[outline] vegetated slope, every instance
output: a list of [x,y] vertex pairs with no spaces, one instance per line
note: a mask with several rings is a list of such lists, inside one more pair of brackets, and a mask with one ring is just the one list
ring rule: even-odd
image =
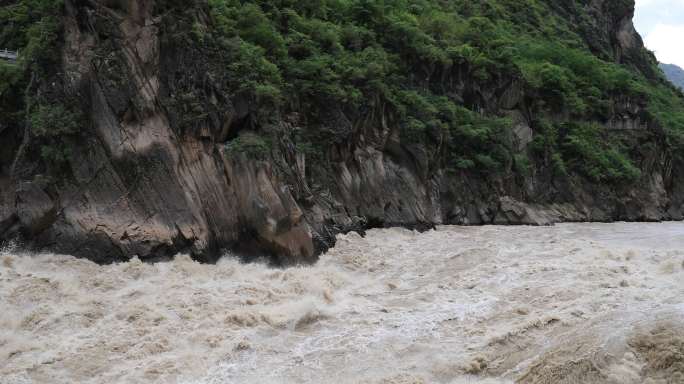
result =
[[3,190],[7,195],[0,219],[2,238],[20,235],[33,244],[107,261],[137,254],[149,258],[187,251],[200,258],[211,258],[226,246],[250,253],[268,251],[284,262],[307,260],[333,243],[336,232],[384,225],[429,226],[438,223],[545,223],[562,220],[657,220],[683,217],[682,149],[684,126],[684,96],[663,78],[654,57],[645,49],[631,22],[635,5],[629,0],[580,1],[534,0],[463,1],[339,0],[275,1],[91,1],[21,0],[2,7],[0,44],[23,52],[19,66],[2,65],[3,124],[0,128]]
[[660,68],[662,69],[665,74],[666,78],[676,86],[680,88],[680,89],[684,89],[684,70],[676,65],[672,64],[660,64]]

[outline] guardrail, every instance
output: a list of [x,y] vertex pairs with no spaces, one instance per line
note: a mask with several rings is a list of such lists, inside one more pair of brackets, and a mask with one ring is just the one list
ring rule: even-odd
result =
[[18,59],[19,53],[18,51],[12,51],[5,49],[1,50],[0,51],[0,59],[2,59],[10,61],[15,61]]

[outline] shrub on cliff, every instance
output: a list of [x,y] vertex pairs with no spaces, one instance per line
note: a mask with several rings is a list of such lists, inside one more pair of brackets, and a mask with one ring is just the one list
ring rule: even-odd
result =
[[[618,65],[606,39],[587,35],[593,28],[586,1],[526,0],[380,0],[197,0],[189,2],[162,0],[154,4],[168,24],[187,26],[176,29],[190,49],[210,51],[212,76],[221,92],[235,99],[248,100],[252,133],[290,113],[300,114],[304,133],[291,133],[296,146],[324,153],[331,143],[342,143],[361,127],[388,123],[400,128],[403,146],[419,144],[428,148],[430,165],[496,172],[515,172],[522,155],[512,141],[512,126],[504,109],[524,110],[529,120],[552,119],[555,125],[576,121],[607,125],[623,103],[637,105],[648,112],[638,117],[665,128],[670,145],[681,145],[684,128],[684,103],[682,96],[653,75],[656,64],[646,50],[632,52]],[[10,27],[0,32],[0,43],[25,52],[25,57],[47,69],[45,62],[59,57],[53,53],[59,41],[61,0],[22,0],[0,7],[0,19]],[[605,171],[583,173],[601,181],[634,180],[633,161],[626,153],[607,155],[608,161],[582,156],[582,134],[565,138],[558,129],[553,134],[534,124],[536,146],[530,152],[532,166],[555,164],[560,175],[579,160],[602,165]],[[181,124],[190,126],[210,116],[209,104],[200,99],[201,89],[183,89],[169,105],[182,113]],[[623,18],[631,8],[631,0],[608,3],[605,11]],[[518,88],[522,94],[516,105],[497,105],[502,92]],[[618,172],[606,171],[607,164],[617,164]]]
[[[400,126],[404,143],[423,143],[430,146],[446,145],[447,163],[458,167],[506,170],[512,164],[513,150],[508,138],[511,124],[503,124],[497,110],[475,94],[464,100],[450,93],[450,84],[466,79],[474,89],[494,86],[502,78],[520,78],[534,95],[531,99],[534,113],[540,115],[565,115],[572,120],[604,122],[611,118],[617,98],[646,99],[654,119],[674,132],[684,131],[684,126],[674,105],[682,102],[669,94],[662,84],[654,83],[630,68],[596,56],[586,44],[579,29],[563,18],[546,2],[537,0],[457,1],[445,3],[433,0],[412,1],[398,0],[373,1],[355,0],[263,1],[209,0],[213,23],[208,32],[211,38],[237,41],[252,54],[232,54],[230,67],[240,81],[234,92],[247,91],[278,108],[303,109],[312,130],[331,105],[371,116],[386,113]],[[627,155],[596,164],[621,163],[625,175],[599,172],[601,180],[633,179],[631,160]],[[569,153],[558,139],[548,143],[551,156],[558,161]],[[582,14],[577,5],[563,4],[570,11]],[[668,108],[676,113],[667,115],[661,112]],[[283,104],[273,103],[283,95]]]
[[270,141],[251,133],[245,133],[230,141],[225,145],[224,149],[225,153],[232,155],[243,154],[247,155],[248,157],[260,159],[266,158],[270,154],[271,148]]
[[572,122],[564,124],[564,129],[567,130],[562,146],[563,153],[568,160],[568,164],[595,181],[600,182],[632,182],[638,180],[642,172],[631,162],[618,142],[605,140],[601,135],[602,127],[594,123],[584,123]]

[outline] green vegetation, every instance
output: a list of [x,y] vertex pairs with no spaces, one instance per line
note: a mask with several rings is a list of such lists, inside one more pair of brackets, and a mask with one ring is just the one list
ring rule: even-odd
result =
[[0,46],[11,49],[20,51],[20,58],[23,65],[33,65],[32,70],[36,71],[56,62],[59,58],[58,45],[61,31],[63,0],[20,0],[4,6],[0,7],[0,17],[3,27],[0,31]]
[[587,116],[602,120],[611,116],[611,97],[617,95],[628,95],[635,98],[642,98],[638,75],[619,65],[603,61],[583,50],[570,48],[553,42],[527,42],[519,45],[516,62],[529,86],[536,90],[541,95],[539,102],[546,102],[546,106],[553,111],[569,110],[574,116],[581,117]]
[[[608,134],[599,126],[613,116],[621,99],[646,104],[651,118],[670,131],[674,144],[684,131],[684,101],[660,80],[648,78],[633,67],[614,64],[610,47],[598,52],[583,39],[583,29],[593,28],[586,19],[570,20],[560,16],[559,7],[565,7],[567,14],[584,16],[583,1],[561,2],[534,0],[459,1],[357,0],[257,1],[208,0],[212,26],[193,25],[195,43],[220,47],[226,54],[227,70],[236,82],[231,87],[234,93],[248,95],[267,111],[257,118],[272,118],[274,109],[305,111],[308,130],[298,145],[322,147],[336,140],[336,134],[327,134],[321,118],[333,106],[365,115],[359,120],[364,124],[376,124],[383,115],[400,127],[403,144],[420,143],[434,148],[432,161],[445,161],[448,168],[495,172],[507,171],[528,172],[532,165],[513,149],[510,122],[498,114],[500,110],[479,94],[478,90],[499,87],[509,78],[527,94],[528,109],[537,117],[556,116],[552,129],[536,125],[535,152],[561,176],[573,169],[596,181],[625,182],[637,180],[639,172],[621,146],[600,146],[592,141]],[[452,89],[466,80],[466,97],[455,96]],[[617,14],[632,5],[628,0],[612,4]],[[571,121],[587,122],[568,126]]]
[[225,147],[224,149],[226,153],[236,154],[241,153],[245,154],[249,157],[254,158],[264,158],[270,152],[271,148],[270,141],[252,133],[247,132],[230,141]]
[[33,108],[30,115],[30,125],[33,136],[41,141],[40,152],[41,156],[52,166],[59,166],[65,163],[71,154],[70,148],[65,141],[74,135],[78,133],[85,121],[77,108],[59,104],[53,105],[39,105]]
[[[590,0],[198,0],[191,3],[174,0],[161,0],[154,6],[176,29],[161,38],[182,41],[186,48],[202,52],[212,64],[211,78],[224,93],[249,105],[249,135],[241,134],[226,146],[226,150],[255,154],[270,151],[268,130],[292,112],[300,116],[300,126],[289,133],[296,145],[323,160],[326,147],[348,141],[355,130],[386,124],[400,129],[402,146],[424,145],[431,166],[471,172],[529,174],[535,167],[548,166],[558,178],[576,172],[598,182],[629,183],[640,178],[634,159],[604,126],[629,105],[639,105],[640,119],[664,128],[670,146],[684,149],[684,97],[659,77],[656,63],[646,51],[625,52],[622,64],[616,64],[614,42],[602,34],[586,11]],[[27,85],[27,67],[36,72],[50,70],[60,40],[62,0],[22,0],[0,7],[0,19],[7,27],[0,31],[0,44],[22,52],[21,72],[0,66],[0,96],[8,98],[9,90]],[[72,106],[66,104],[45,110],[52,100],[36,100],[30,118],[36,137],[53,144],[58,137],[74,135],[80,130],[63,121],[80,116]],[[166,105],[177,113],[181,130],[212,116],[200,91],[188,80]],[[533,120],[534,141],[530,148],[522,153],[516,148],[512,122],[504,109],[517,109]],[[634,0],[614,0],[602,11],[614,15],[627,15]]]
[[52,137],[76,133],[79,129],[80,117],[75,113],[67,110],[61,105],[53,105],[51,106],[41,105],[36,107],[31,116],[31,125],[33,134],[40,137]]
[[684,104],[682,92],[674,89],[662,86],[656,87],[649,87],[644,85],[645,93],[647,93],[649,102],[648,109],[651,118],[658,122],[667,131],[667,139],[672,147],[675,148],[674,155],[684,159]]
[[21,120],[21,94],[24,86],[24,75],[22,69],[18,66],[0,61],[0,111],[6,124],[15,122]]
[[569,159],[570,165],[575,165],[593,180],[598,182],[637,181],[641,175],[641,171],[633,165],[620,146],[613,142],[605,140],[601,136],[602,127],[594,123],[567,123],[563,126],[567,131],[562,147],[564,158]]
[[[66,161],[70,153],[68,140],[79,132],[84,123],[83,116],[74,98],[64,94],[59,88],[49,92],[37,92],[41,82],[59,70],[64,0],[19,0],[7,5],[0,7],[0,21],[4,27],[0,31],[0,47],[20,51],[19,61],[15,64],[0,63],[0,98],[3,102],[1,113],[10,117],[9,123],[19,126],[26,125],[30,127],[31,138],[40,154],[45,160],[49,168],[58,167]],[[29,94],[23,94],[27,89]]]
[[18,66],[0,61],[0,94],[8,93],[20,83],[23,75],[21,70]]

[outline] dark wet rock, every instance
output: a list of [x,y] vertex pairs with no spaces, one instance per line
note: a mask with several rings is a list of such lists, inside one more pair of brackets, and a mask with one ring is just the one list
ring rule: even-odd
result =
[[[36,236],[48,228],[54,223],[57,213],[57,208],[55,203],[39,184],[29,182],[20,183],[16,191],[16,214],[14,215],[21,225],[21,228],[25,231],[27,236]],[[8,221],[12,223],[12,216]]]

